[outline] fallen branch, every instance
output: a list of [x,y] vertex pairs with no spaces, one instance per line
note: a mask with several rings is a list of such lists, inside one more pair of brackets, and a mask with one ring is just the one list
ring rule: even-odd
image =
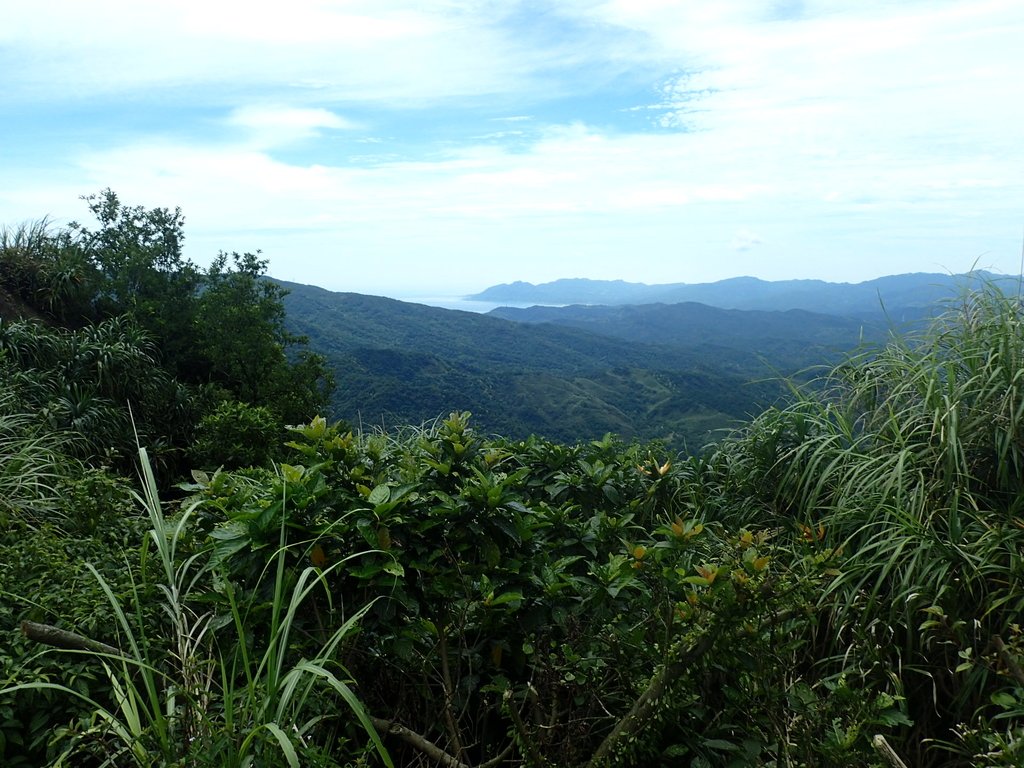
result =
[[605,764],[614,748],[624,739],[636,733],[647,721],[650,714],[658,700],[669,686],[673,682],[713,647],[715,634],[710,631],[690,650],[675,662],[665,665],[655,674],[647,688],[634,704],[630,711],[619,721],[594,753],[586,768],[596,768]]
[[22,621],[20,627],[23,634],[29,639],[39,643],[53,647],[71,650],[79,650],[105,656],[124,657],[123,653],[118,649],[114,647],[67,630],[50,625],[27,621]]
[[378,732],[394,736],[404,741],[425,754],[446,768],[469,768],[471,767],[461,762],[421,735],[397,723],[379,718],[371,717],[371,721]]
[[872,744],[876,751],[894,768],[907,768],[907,766],[895,751],[888,743],[883,735],[879,734],[873,737]]

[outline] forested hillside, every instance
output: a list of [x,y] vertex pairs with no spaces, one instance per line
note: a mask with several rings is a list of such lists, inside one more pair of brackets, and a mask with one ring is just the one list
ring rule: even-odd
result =
[[738,368],[752,372],[774,369],[787,376],[808,367],[836,361],[859,345],[883,341],[890,332],[899,328],[880,319],[868,321],[847,317],[796,310],[779,311],[727,310],[692,302],[673,304],[651,304],[608,306],[575,305],[563,307],[497,308],[488,315],[523,323],[538,324],[542,323],[575,328],[627,341],[673,347],[690,351],[720,364],[730,361]]
[[[557,767],[705,766],[1015,766],[1024,763],[1024,516],[1024,306],[992,285],[962,296],[928,325],[846,358],[700,455],[685,455],[658,443],[489,436],[465,412],[386,430],[331,423],[321,415],[328,392],[325,363],[285,329],[282,288],[260,279],[264,264],[253,255],[224,256],[202,271],[181,257],[181,213],[128,207],[109,192],[87,200],[99,226],[7,228],[0,242],[0,346],[0,765],[20,767],[344,766]],[[594,351],[654,355],[642,345],[564,328],[542,329],[481,316],[471,326],[502,348],[486,359],[496,367],[529,360],[529,339],[549,358],[566,339],[579,345],[555,370],[583,382]],[[389,349],[402,361],[417,323],[449,342],[453,359],[476,354],[442,315],[362,297],[322,297],[325,312],[338,301],[360,307],[350,328],[386,371]],[[665,345],[655,353],[684,361],[685,352]]]
[[786,393],[780,377],[835,360],[867,339],[883,337],[888,331],[884,325],[803,313],[735,313],[692,304],[671,306],[505,310],[486,316],[355,294],[335,293],[311,286],[281,283],[289,292],[284,298],[289,328],[306,337],[331,366],[338,384],[332,403],[335,415],[351,422],[389,426],[423,422],[439,414],[468,409],[483,431],[521,438],[533,433],[564,441],[598,438],[610,431],[625,438],[660,439],[675,448],[697,451]]

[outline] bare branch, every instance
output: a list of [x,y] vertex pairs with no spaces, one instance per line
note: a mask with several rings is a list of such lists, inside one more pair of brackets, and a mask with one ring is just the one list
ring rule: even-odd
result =
[[446,752],[421,735],[397,723],[379,718],[371,717],[371,721],[378,732],[394,736],[404,741],[425,754],[446,768],[471,768]]
[[22,621],[20,627],[23,634],[29,639],[42,644],[54,647],[72,650],[81,650],[100,655],[123,657],[124,655],[119,649],[101,642],[93,640],[73,632],[50,625],[27,621]]
[[877,733],[872,740],[872,744],[876,751],[894,768],[907,768],[906,764],[889,744],[883,735]]

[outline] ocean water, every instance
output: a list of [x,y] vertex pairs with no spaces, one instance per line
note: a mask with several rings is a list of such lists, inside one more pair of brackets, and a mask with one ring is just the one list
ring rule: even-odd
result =
[[454,310],[458,310],[479,313],[486,313],[498,307],[505,306],[520,308],[532,307],[536,303],[489,302],[468,300],[460,297],[408,297],[396,296],[395,298],[401,301]]

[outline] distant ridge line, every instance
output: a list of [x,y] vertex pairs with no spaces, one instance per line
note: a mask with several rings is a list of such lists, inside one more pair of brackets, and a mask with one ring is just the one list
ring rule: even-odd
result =
[[771,281],[745,276],[708,283],[673,283],[652,285],[614,280],[593,280],[585,278],[571,278],[536,284],[520,281],[493,286],[464,299],[497,303],[565,305],[618,305],[697,302],[724,309],[734,309],[783,311],[797,309],[821,313],[857,316],[876,315],[883,305],[904,308],[927,307],[964,289],[986,283],[999,284],[1013,282],[1016,291],[1016,278],[982,271],[954,275],[939,273],[907,273],[882,277],[857,283],[830,282],[814,279]]

